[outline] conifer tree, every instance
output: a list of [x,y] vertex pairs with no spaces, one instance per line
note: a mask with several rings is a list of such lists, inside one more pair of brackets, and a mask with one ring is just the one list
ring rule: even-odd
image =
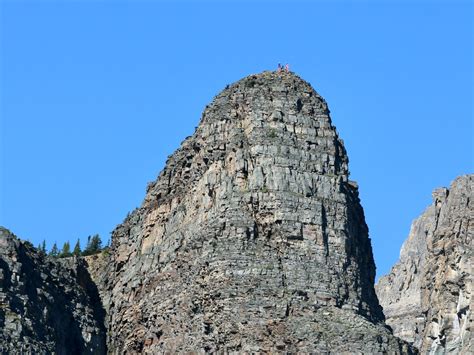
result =
[[91,250],[93,254],[100,252],[102,248],[102,241],[99,235],[97,234],[96,234],[92,237],[91,242]]
[[88,237],[88,241],[87,246],[81,255],[86,256],[91,255],[99,253],[102,249],[102,242],[100,236],[97,234]]
[[55,242],[52,247],[50,251],[49,255],[56,258],[56,256],[57,258],[59,253],[58,248],[56,242]]
[[81,251],[80,242],[79,237],[76,243],[73,251],[73,255],[75,256],[79,256],[81,255]]
[[38,244],[37,248],[39,252],[39,253],[47,255],[46,254],[46,243],[44,239],[43,242]]
[[88,255],[90,255],[91,240],[91,236],[89,235],[87,239],[87,242],[86,247],[83,252],[82,254],[85,256]]
[[66,241],[63,245],[62,250],[59,256],[60,257],[62,258],[71,256],[70,248],[70,244],[69,241]]

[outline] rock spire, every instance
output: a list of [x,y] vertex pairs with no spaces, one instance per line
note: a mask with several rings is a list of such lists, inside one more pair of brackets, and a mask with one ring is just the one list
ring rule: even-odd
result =
[[249,76],[227,87],[207,106],[197,129],[168,160],[157,180],[149,185],[143,204],[115,229],[106,271],[96,276],[108,317],[109,347],[114,353],[131,352],[155,353],[196,351],[200,352],[231,351],[267,352],[284,351],[394,353],[411,351],[407,345],[393,336],[383,325],[384,317],[373,288],[375,269],[368,231],[358,196],[357,185],[349,180],[348,159],[344,146],[331,122],[327,103],[308,83],[292,73],[266,72]]

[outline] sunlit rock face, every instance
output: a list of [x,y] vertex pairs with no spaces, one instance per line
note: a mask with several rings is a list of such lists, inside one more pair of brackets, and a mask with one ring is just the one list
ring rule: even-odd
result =
[[384,310],[387,322],[393,329],[395,335],[415,345],[423,353],[440,354],[445,353],[470,354],[474,352],[474,343],[472,339],[473,319],[472,313],[473,305],[473,258],[474,248],[473,244],[474,234],[474,175],[465,175],[456,179],[449,189],[441,188],[433,191],[433,202],[420,217],[413,222],[409,236],[402,248],[399,262],[394,266],[389,274],[381,278],[376,286],[377,293]]
[[411,352],[410,348],[391,334],[383,325],[384,317],[373,288],[375,269],[368,231],[358,197],[357,184],[348,180],[348,158],[330,118],[327,104],[308,83],[291,73],[266,72],[247,77],[227,87],[205,109],[200,123],[196,130],[168,160],[158,179],[149,185],[143,204],[126,218],[114,231],[111,249],[105,272],[95,274],[107,313],[108,349],[114,353],[131,352],[155,353],[195,351],[202,352],[225,351],[289,351],[388,353]]

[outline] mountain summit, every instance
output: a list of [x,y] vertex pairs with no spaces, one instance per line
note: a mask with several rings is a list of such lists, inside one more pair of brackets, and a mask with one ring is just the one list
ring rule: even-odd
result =
[[343,144],[331,122],[327,103],[308,83],[292,73],[265,72],[249,76],[227,87],[205,109],[200,123],[196,130],[167,161],[157,180],[149,185],[142,206],[134,211],[115,229],[105,271],[94,273],[107,312],[108,346],[112,353],[135,352],[153,353],[197,351],[205,352],[224,351],[274,352],[285,351],[392,353],[412,351],[407,345],[393,336],[383,324],[384,318],[373,287],[375,270],[371,247],[356,184],[348,179],[348,159]]

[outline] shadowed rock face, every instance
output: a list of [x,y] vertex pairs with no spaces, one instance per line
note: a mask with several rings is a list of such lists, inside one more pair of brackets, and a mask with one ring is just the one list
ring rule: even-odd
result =
[[474,175],[467,175],[458,178],[453,182],[449,190],[445,188],[438,189],[433,192],[433,203],[413,224],[408,238],[402,248],[399,261],[392,269],[390,273],[379,280],[376,289],[388,323],[393,329],[395,335],[413,344],[424,353],[455,353],[466,354],[474,352],[474,343],[472,339],[473,318],[472,314],[473,288],[472,276],[474,225]]
[[28,354],[104,354],[106,350],[106,341],[103,311],[95,284],[91,280],[82,260],[72,258],[61,262],[47,258],[26,243],[20,241],[6,229],[0,227],[0,353],[5,354],[23,353]]
[[383,326],[383,315],[373,288],[375,271],[370,241],[355,183],[348,181],[348,159],[343,145],[331,123],[326,102],[305,82],[293,74],[266,72],[245,78],[222,91],[205,110],[199,127],[168,160],[158,179],[149,185],[143,205],[132,213],[113,233],[111,253],[104,273],[94,272],[108,315],[109,349],[118,354],[124,351],[155,353],[166,351],[274,351],[361,352],[370,353],[411,351]]

